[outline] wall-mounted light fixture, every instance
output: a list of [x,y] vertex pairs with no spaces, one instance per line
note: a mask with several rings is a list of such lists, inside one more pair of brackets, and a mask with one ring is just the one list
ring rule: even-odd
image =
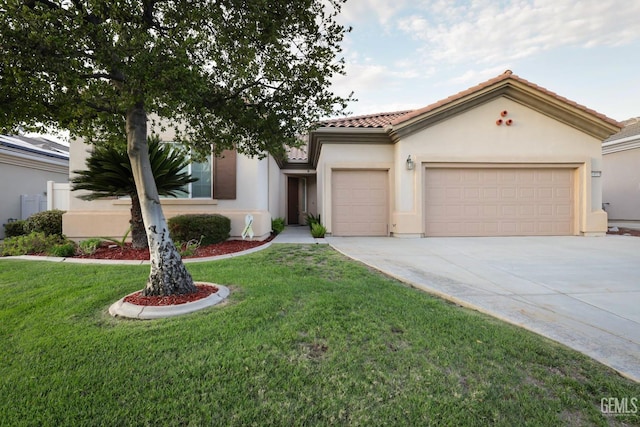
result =
[[413,170],[415,167],[415,163],[413,159],[412,160],[411,155],[409,155],[406,161],[406,166],[407,170]]
[[591,177],[601,177],[602,173],[602,171],[596,170],[592,171],[591,172]]

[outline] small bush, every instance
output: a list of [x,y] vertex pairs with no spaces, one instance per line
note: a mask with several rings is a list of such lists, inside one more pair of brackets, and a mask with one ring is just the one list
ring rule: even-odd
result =
[[91,238],[80,242],[78,246],[79,251],[84,255],[91,255],[95,253],[97,249],[102,243],[102,239],[98,238]]
[[319,214],[316,216],[312,215],[314,214],[308,213],[305,218],[307,226],[308,225],[312,230],[313,224],[321,224],[320,214]]
[[49,256],[63,257],[70,257],[76,254],[76,244],[72,241],[66,241],[63,243],[57,244],[52,247],[48,251]]
[[58,235],[51,235],[47,236],[44,232],[33,232],[26,235],[4,239],[1,256],[15,256],[31,254],[47,253],[56,245],[64,243],[64,241],[62,237]]
[[198,240],[193,239],[185,243],[179,242],[175,242],[176,247],[181,257],[185,257],[192,256],[196,253],[197,249],[200,247],[202,238]]
[[48,211],[43,211],[32,215],[25,221],[25,229],[26,233],[41,232],[48,236],[53,235],[62,235],[62,216],[65,211],[59,210],[50,210]]
[[5,238],[14,237],[24,235],[28,233],[25,230],[25,220],[16,220],[18,221],[11,222],[4,224]]
[[222,242],[228,239],[230,235],[231,225],[230,219],[218,214],[188,214],[186,215],[180,215],[169,219],[168,224],[171,236],[174,241],[187,242],[193,240],[200,241],[202,245],[207,245]]
[[317,238],[322,238],[324,237],[326,232],[326,228],[321,224],[317,223],[313,223],[311,227],[311,233],[312,237]]
[[284,230],[285,226],[285,220],[282,218],[275,218],[273,219],[272,220],[272,230],[275,235],[279,234]]

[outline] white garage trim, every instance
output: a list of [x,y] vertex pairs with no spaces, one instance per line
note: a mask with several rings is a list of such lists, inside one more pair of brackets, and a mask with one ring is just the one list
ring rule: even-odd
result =
[[331,186],[332,234],[336,236],[388,236],[389,210],[389,174],[387,170],[365,170],[360,169],[356,170],[332,170]]
[[577,191],[575,187],[577,166],[564,165],[495,165],[475,166],[439,165],[426,165],[424,172],[424,214],[425,236],[517,236],[540,235],[575,235]]

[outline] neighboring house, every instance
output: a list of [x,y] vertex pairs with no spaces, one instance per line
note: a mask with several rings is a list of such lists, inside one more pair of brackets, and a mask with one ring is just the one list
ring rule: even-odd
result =
[[[4,224],[10,221],[24,219],[36,212],[47,209],[47,200],[48,182],[67,183],[69,175],[69,147],[41,137],[10,136],[0,135],[0,196],[2,201],[0,205],[0,223]],[[4,227],[0,227],[0,238],[4,238]]]
[[602,175],[603,185],[603,200],[605,209],[608,213],[609,221],[618,222],[640,222],[640,118],[634,118],[623,122],[624,128],[619,132],[605,140],[602,145],[603,159]]
[[[607,231],[607,214],[602,209],[602,181],[591,173],[602,170],[601,141],[620,130],[619,123],[508,72],[422,109],[329,120],[309,134],[306,146],[288,151],[288,159],[276,160],[270,157],[260,160],[237,156],[234,171],[217,178],[236,182],[235,197],[223,200],[215,195],[186,199],[168,199],[162,202],[167,216],[189,212],[221,213],[232,219],[232,236],[238,237],[244,227],[245,215],[252,214],[257,239],[269,236],[271,218],[284,217],[288,224],[302,224],[307,214],[319,215],[328,232],[338,236],[393,236],[404,237],[540,235],[600,235]],[[64,220],[66,234],[74,239],[94,235],[123,235],[127,228],[128,206],[127,200],[104,200],[88,202],[73,198]],[[71,146],[71,170],[83,167],[87,147]],[[216,182],[215,166],[211,175]]]

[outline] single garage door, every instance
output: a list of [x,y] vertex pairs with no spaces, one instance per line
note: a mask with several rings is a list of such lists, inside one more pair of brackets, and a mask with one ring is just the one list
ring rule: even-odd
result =
[[574,211],[573,169],[569,168],[431,168],[427,167],[425,175],[425,235],[430,236],[517,236],[540,235],[573,235]]
[[338,170],[332,172],[332,234],[336,236],[386,236],[388,232],[388,187],[387,180],[388,172],[379,170]]

